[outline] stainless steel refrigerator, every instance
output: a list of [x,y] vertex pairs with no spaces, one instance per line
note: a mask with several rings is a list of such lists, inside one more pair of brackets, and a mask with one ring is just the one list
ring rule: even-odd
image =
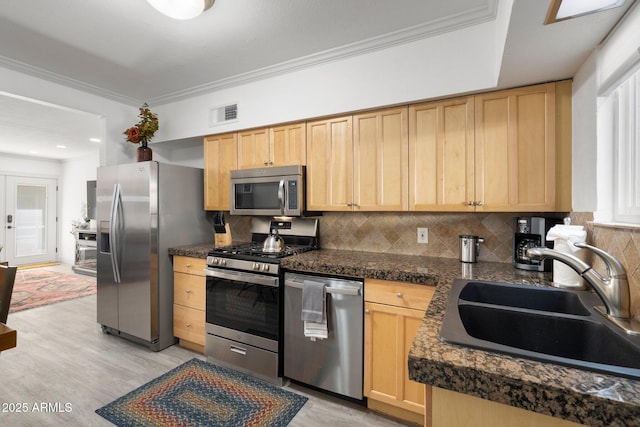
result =
[[145,345],[155,351],[161,350],[175,343],[173,332],[173,282],[172,261],[168,253],[169,247],[207,242],[213,239],[212,226],[207,220],[203,205],[203,169],[153,162],[98,167],[96,193],[98,230],[97,240],[97,320],[104,332],[120,336]]

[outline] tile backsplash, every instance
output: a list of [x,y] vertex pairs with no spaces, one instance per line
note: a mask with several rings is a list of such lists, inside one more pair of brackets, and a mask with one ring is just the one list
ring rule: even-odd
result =
[[[321,248],[441,257],[452,258],[459,258],[459,235],[476,235],[483,238],[485,242],[480,245],[479,261],[511,262],[514,227],[514,217],[528,215],[520,213],[399,213],[375,212],[357,213],[349,212],[325,212],[320,218],[320,244]],[[229,221],[235,240],[248,240],[250,236],[250,219],[243,217],[230,217]],[[428,244],[417,244],[417,227],[428,227]]]
[[[610,253],[619,260],[626,270],[630,288],[631,300],[631,307],[635,318],[640,320],[640,228],[623,227],[615,226],[593,224],[593,214],[590,212],[573,212],[571,216],[573,224],[584,225],[587,231],[587,242]],[[607,273],[604,265],[598,257],[592,257],[588,261],[596,270],[602,274]]]

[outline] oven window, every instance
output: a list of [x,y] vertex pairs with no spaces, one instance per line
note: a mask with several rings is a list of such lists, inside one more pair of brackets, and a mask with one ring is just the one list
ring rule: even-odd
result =
[[264,286],[242,281],[237,281],[208,276],[207,281],[206,322],[220,326],[273,340],[278,340],[279,322],[279,292],[277,287]]
[[280,209],[278,195],[279,181],[273,181],[269,182],[234,184],[235,209]]

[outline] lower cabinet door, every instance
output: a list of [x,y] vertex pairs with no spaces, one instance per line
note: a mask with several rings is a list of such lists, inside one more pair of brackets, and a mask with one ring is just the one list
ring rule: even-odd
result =
[[180,305],[174,304],[174,336],[187,341],[204,346],[205,342],[205,311],[191,308]]
[[410,380],[408,376],[408,365],[407,360],[410,347],[424,316],[424,311],[368,302],[365,305],[365,373],[364,388],[365,394],[368,398],[423,415],[425,410],[425,385]]

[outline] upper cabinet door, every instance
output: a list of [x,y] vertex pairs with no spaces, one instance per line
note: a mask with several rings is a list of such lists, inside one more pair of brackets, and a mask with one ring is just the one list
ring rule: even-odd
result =
[[313,211],[345,211],[352,210],[353,200],[353,150],[352,117],[348,116],[311,122],[307,122],[307,209]]
[[205,181],[204,186],[205,190],[204,201],[205,210],[230,210],[230,171],[237,168],[237,144],[236,133],[224,134],[211,136],[204,138],[204,177]]
[[475,162],[474,157],[474,107],[473,96],[448,100],[431,102],[409,106],[409,211],[473,211]]
[[555,84],[551,83],[475,96],[476,197],[476,211],[511,211],[515,212],[552,211],[556,209],[555,180]]
[[406,211],[408,207],[408,107],[402,107],[377,111],[370,113],[355,115],[353,119],[354,133],[354,171],[353,208],[357,211]]
[[273,166],[298,165],[306,165],[306,126],[303,121],[302,123],[298,123],[270,128],[270,153]]
[[270,155],[270,151],[269,128],[257,129],[242,132],[238,132],[237,136],[238,140],[238,169],[244,169],[271,166],[272,162]]

